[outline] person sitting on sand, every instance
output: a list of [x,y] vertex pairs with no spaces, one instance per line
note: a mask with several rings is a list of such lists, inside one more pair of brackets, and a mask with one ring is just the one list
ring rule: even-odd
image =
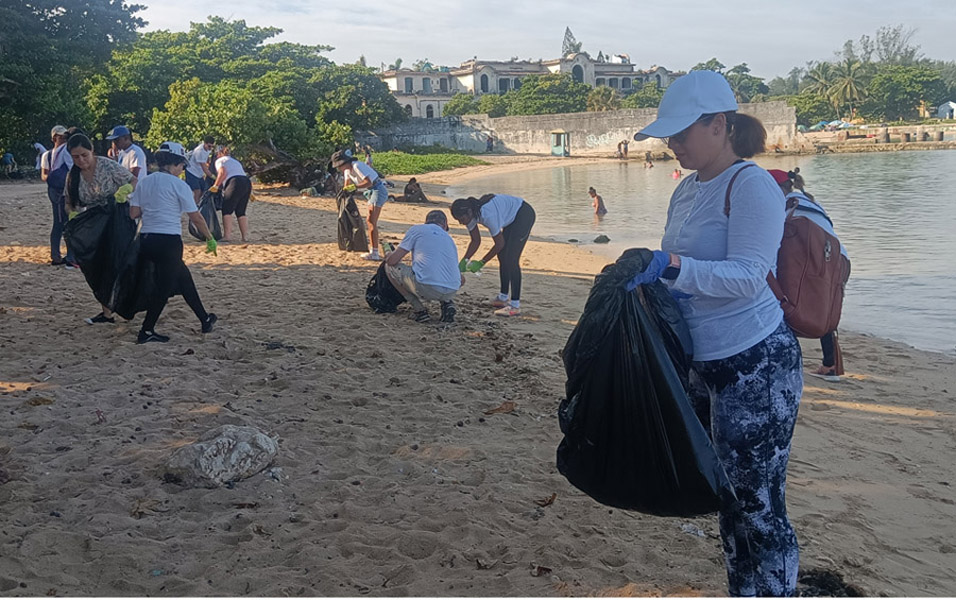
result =
[[[396,249],[385,256],[386,274],[393,285],[411,304],[414,311],[412,318],[418,322],[427,322],[431,318],[422,301],[440,301],[442,323],[453,323],[456,312],[454,298],[458,290],[464,283],[464,277],[458,267],[458,257],[456,245],[448,233],[448,223],[444,212],[439,209],[428,212],[424,224],[412,226]],[[400,263],[407,253],[413,254],[411,267]]]
[[429,203],[428,199],[424,194],[419,183],[417,181],[415,177],[412,177],[405,186],[403,195],[399,196],[389,195],[390,200],[401,202],[410,202]]
[[[459,265],[460,271],[478,272],[488,261],[497,256],[499,263],[500,293],[491,303],[496,309],[494,315],[509,317],[520,315],[521,276],[520,258],[537,216],[531,205],[522,198],[498,194],[487,194],[478,199],[472,197],[456,199],[451,206],[451,215],[469,230],[471,240]],[[484,225],[493,237],[494,245],[481,260],[470,261],[482,244],[478,224]]]
[[589,187],[588,193],[592,199],[592,205],[594,209],[594,214],[598,216],[602,216],[607,214],[607,210],[603,201],[603,199],[596,191],[594,187]]
[[[812,196],[801,189],[796,191],[799,182],[800,189],[805,185],[803,179],[799,174],[799,167],[790,172],[774,169],[768,171],[774,178],[787,198],[788,206],[793,208],[795,216],[806,217],[830,234],[836,237],[832,222],[824,208],[814,200]],[[838,334],[836,329],[820,338],[821,347],[823,354],[822,365],[815,370],[806,373],[810,375],[831,382],[839,382],[843,373],[842,354],[839,349]],[[845,245],[840,242],[840,254],[847,264],[847,273],[849,276],[849,257]]]

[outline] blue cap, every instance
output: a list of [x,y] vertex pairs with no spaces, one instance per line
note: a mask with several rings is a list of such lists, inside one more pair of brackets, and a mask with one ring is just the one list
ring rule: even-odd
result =
[[131,132],[127,126],[123,125],[116,125],[106,137],[107,140],[113,140],[125,136],[130,136]]

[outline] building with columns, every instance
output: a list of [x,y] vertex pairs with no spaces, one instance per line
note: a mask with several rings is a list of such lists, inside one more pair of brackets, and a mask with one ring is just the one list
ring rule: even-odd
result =
[[570,54],[563,58],[541,61],[492,61],[473,59],[453,68],[445,67],[420,71],[402,69],[385,71],[380,76],[407,114],[412,117],[437,118],[442,117],[444,105],[457,93],[480,95],[485,94],[503,94],[513,89],[520,88],[522,79],[529,75],[541,75],[551,73],[567,73],[576,81],[593,86],[605,85],[626,94],[635,89],[640,89],[646,82],[653,82],[664,89],[679,75],[657,65],[647,70],[637,70],[626,54],[605,56],[601,53],[596,59],[583,52]]

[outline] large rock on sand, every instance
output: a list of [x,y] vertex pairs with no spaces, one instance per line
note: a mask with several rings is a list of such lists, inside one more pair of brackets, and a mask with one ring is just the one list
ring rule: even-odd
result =
[[217,487],[228,482],[248,478],[269,466],[277,455],[278,447],[277,441],[254,427],[229,425],[223,425],[204,434],[197,442],[178,448],[164,464],[164,479],[190,487]]

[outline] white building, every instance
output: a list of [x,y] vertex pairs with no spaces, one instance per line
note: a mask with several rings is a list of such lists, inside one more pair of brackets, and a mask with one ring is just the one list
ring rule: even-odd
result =
[[465,62],[456,68],[443,67],[435,70],[419,71],[404,69],[386,71],[380,75],[408,116],[430,118],[442,117],[444,105],[457,93],[480,95],[489,93],[500,94],[519,88],[523,77],[551,73],[567,73],[576,81],[593,86],[605,85],[625,93],[642,87],[646,82],[653,82],[664,89],[679,75],[657,66],[647,70],[637,71],[627,55],[616,55],[594,59],[585,53],[574,53],[563,58],[544,61],[489,61],[474,59]]
[[944,119],[952,119],[956,118],[956,102],[948,101],[938,107],[937,118]]

